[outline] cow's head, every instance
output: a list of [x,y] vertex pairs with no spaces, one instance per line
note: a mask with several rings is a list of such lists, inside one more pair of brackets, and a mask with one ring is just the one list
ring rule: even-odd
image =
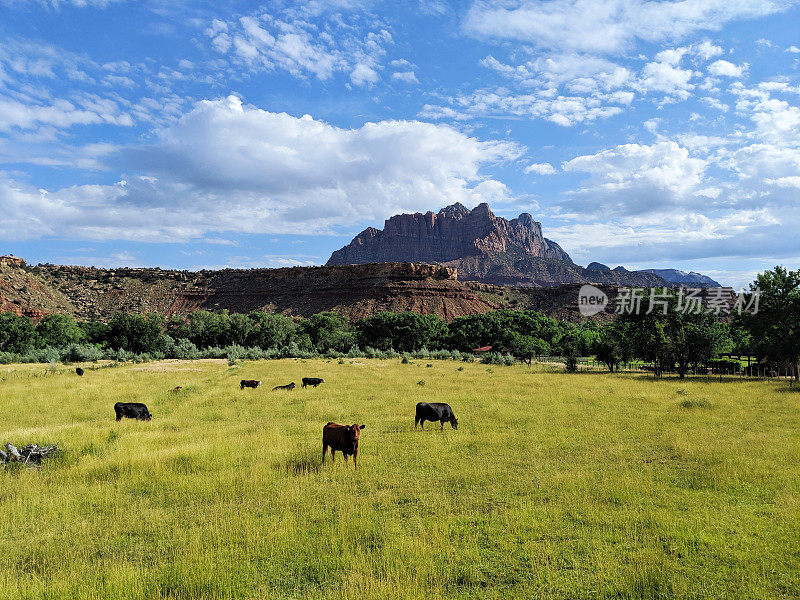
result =
[[360,435],[360,430],[364,429],[365,425],[354,424],[347,427],[348,433],[353,444],[353,448],[357,448]]
[[457,418],[453,415],[454,416],[451,416],[450,422],[453,429],[457,429],[458,427],[458,422]]

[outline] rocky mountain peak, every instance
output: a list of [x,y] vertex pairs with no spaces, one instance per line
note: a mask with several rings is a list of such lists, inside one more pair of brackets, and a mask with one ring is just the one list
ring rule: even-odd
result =
[[368,228],[354,238],[348,246],[334,252],[328,261],[327,265],[358,264],[373,262],[449,262],[469,256],[493,256],[500,255],[515,258],[541,258],[570,261],[569,256],[554,242],[543,237],[540,224],[534,220],[530,214],[524,213],[510,221],[493,214],[488,204],[482,203],[471,210],[459,203],[442,208],[437,214],[432,212],[395,215],[386,220],[383,231]]

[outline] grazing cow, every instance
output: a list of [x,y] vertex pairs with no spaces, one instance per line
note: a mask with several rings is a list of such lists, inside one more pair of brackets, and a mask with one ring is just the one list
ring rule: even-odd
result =
[[114,406],[116,417],[116,421],[120,421],[123,417],[140,420],[151,421],[152,416],[145,404],[133,402],[117,402]]
[[240,385],[240,390],[243,390],[245,387],[250,388],[256,388],[261,384],[261,380],[241,380]]
[[416,404],[415,423],[415,430],[418,423],[424,431],[424,421],[439,421],[441,425],[440,429],[443,429],[444,422],[449,421],[453,429],[457,429],[458,422],[449,404],[443,403],[427,403],[421,402]]
[[296,387],[294,382],[289,383],[291,384],[274,386],[273,391],[278,390],[286,390],[290,391],[294,389]]
[[346,464],[348,455],[352,455],[355,469],[357,466],[357,459],[360,430],[364,429],[365,425],[344,425],[328,422],[323,428],[323,451],[322,462],[324,465],[325,453],[330,446],[331,452],[331,459],[335,462],[335,453],[337,450],[342,452]]
[[78,376],[83,376],[84,374],[84,370],[80,367],[76,367],[75,371]]
[[321,378],[303,377],[302,380],[302,388],[305,388],[310,385],[316,388],[320,384],[325,382],[325,380]]

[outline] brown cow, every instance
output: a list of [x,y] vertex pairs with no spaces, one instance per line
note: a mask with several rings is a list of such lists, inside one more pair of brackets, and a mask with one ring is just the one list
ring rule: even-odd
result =
[[324,464],[325,455],[329,446],[331,449],[331,459],[335,462],[335,453],[337,450],[342,452],[346,464],[348,455],[353,455],[354,468],[357,468],[357,459],[360,430],[364,429],[365,425],[344,425],[328,422],[323,428],[323,448],[322,463]]

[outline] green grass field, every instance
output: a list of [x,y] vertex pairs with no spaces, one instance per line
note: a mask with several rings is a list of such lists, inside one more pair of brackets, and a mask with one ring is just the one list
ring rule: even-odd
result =
[[[800,598],[800,394],[777,382],[652,380],[639,375],[549,373],[538,367],[492,367],[443,361],[354,361],[262,361],[230,367],[223,361],[167,362],[90,370],[80,379],[66,366],[48,374],[42,365],[13,365],[0,369],[0,442],[57,442],[65,451],[38,470],[0,468],[0,599],[307,598]],[[358,470],[340,460],[320,466],[322,425],[329,421],[363,424]],[[414,431],[413,416],[417,401],[448,401],[459,418],[459,429]],[[145,401],[154,416],[152,422],[114,421],[115,401]],[[301,376],[322,376],[328,381],[317,389],[299,389]],[[262,379],[261,389],[239,391],[239,379]],[[272,385],[297,382],[294,392],[271,392]]]

